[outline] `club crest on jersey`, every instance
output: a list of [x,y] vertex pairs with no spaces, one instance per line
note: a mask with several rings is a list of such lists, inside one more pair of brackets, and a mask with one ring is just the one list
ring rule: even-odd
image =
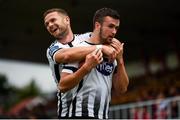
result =
[[59,48],[59,46],[52,46],[51,48],[50,46],[49,53],[51,56],[52,56],[56,50],[57,51]]
[[110,62],[103,61],[102,63],[96,66],[97,71],[101,73],[106,76],[108,76],[113,72],[114,68],[114,64],[112,63],[108,63]]

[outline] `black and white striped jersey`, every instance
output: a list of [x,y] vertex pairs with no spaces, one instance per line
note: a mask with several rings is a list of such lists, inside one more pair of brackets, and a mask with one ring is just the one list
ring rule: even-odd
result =
[[[88,32],[89,33],[81,34],[74,34],[74,37],[72,41],[66,44],[63,44],[57,41],[57,40],[53,42],[47,50],[47,53],[46,53],[50,68],[51,68],[52,74],[53,77],[57,85],[58,85],[60,78],[60,73],[62,69],[63,63],[60,64],[55,61],[54,57],[57,51],[64,48],[69,48],[77,45],[81,42],[86,40],[90,38],[90,33]],[[58,114],[61,115],[65,116],[67,113],[68,108],[67,110],[68,107],[69,109],[69,104],[72,98],[73,92],[76,90],[71,90],[65,93],[64,94],[59,91],[59,88],[58,91],[58,95],[57,93],[58,99]]]
[[[112,78],[117,62],[115,61],[111,63],[110,64],[106,58],[104,58],[103,62],[92,69],[90,73],[85,76],[77,86],[73,88],[74,92],[73,100],[71,102],[68,109],[69,109],[68,116],[71,117],[78,116],[85,117],[90,116],[88,117],[93,117],[101,119],[107,119],[108,117],[108,113],[109,105],[111,98]],[[78,63],[73,63],[75,64],[67,64],[64,66],[63,67],[62,72],[73,73],[75,68],[76,70],[78,67]],[[86,42],[88,41],[85,41],[81,43],[80,46],[88,46],[93,44]]]

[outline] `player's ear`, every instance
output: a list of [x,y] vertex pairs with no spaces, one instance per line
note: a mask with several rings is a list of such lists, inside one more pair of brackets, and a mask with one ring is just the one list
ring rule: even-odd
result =
[[69,16],[65,16],[65,19],[64,19],[67,24],[70,24],[70,20]]
[[98,28],[99,29],[101,25],[99,22],[95,22],[95,28]]

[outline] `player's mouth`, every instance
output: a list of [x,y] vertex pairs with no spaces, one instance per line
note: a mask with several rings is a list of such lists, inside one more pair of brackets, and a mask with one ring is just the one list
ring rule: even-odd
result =
[[109,41],[113,41],[111,40],[115,37],[113,36],[109,36],[108,39]]
[[113,34],[109,36],[110,38],[111,39],[112,39],[116,36]]
[[49,30],[51,31],[50,32],[53,34],[57,32],[58,30],[58,28],[53,28]]

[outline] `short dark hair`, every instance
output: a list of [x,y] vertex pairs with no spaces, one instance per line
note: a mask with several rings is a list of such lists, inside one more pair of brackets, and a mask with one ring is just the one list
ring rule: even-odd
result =
[[102,8],[96,11],[93,18],[93,28],[95,26],[95,22],[97,22],[102,23],[104,18],[104,17],[109,16],[115,19],[120,19],[120,16],[118,12],[117,11],[110,8],[105,8],[107,7],[103,8]]
[[64,9],[56,8],[53,8],[46,10],[43,15],[44,19],[46,16],[46,15],[52,12],[55,12],[68,16],[68,14]]

